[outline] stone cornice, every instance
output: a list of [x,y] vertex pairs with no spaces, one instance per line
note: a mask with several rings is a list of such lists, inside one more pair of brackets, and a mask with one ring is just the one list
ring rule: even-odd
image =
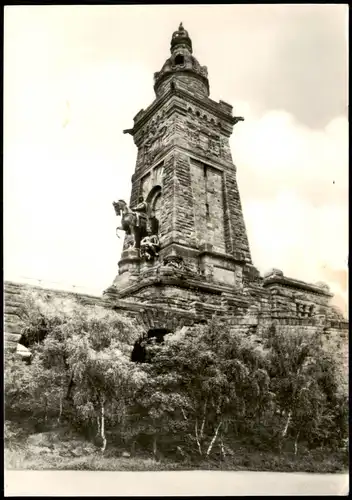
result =
[[129,133],[133,135],[148,121],[150,117],[158,111],[171,97],[175,96],[180,97],[200,107],[205,111],[211,111],[219,118],[232,126],[237,123],[240,119],[222,111],[219,104],[208,97],[205,99],[200,99],[194,96],[190,93],[182,89],[176,87],[172,87],[162,97],[155,99],[153,103],[147,107],[147,109],[139,112],[136,116],[134,125],[132,129],[125,130],[124,133]]
[[152,286],[175,286],[179,288],[184,288],[208,293],[212,295],[216,295],[220,296],[223,292],[233,294],[234,292],[233,288],[227,286],[214,283],[207,283],[187,276],[187,274],[180,271],[177,271],[170,268],[166,268],[174,276],[160,275],[156,277],[150,277],[133,284],[130,286],[125,288],[119,293],[119,297],[123,298],[124,297],[132,294],[144,288]]
[[317,286],[312,284],[306,283],[302,281],[287,277],[278,275],[273,275],[263,279],[263,286],[266,287],[270,285],[277,285],[282,286],[286,288],[293,288],[298,289],[327,297],[332,297],[334,295],[322,289]]
[[178,95],[188,101],[190,101],[204,110],[209,112],[210,109],[218,118],[223,120],[232,126],[236,124],[237,122],[242,120],[242,118],[236,117],[222,111],[220,107],[220,104],[213,100],[208,97],[204,99],[200,99],[188,92],[182,89],[176,88],[175,91],[175,95]]
[[[150,311],[155,312],[153,311],[169,314],[170,312],[170,307],[159,304],[138,303],[134,302],[130,302],[120,297],[119,293],[109,288],[104,293],[104,297],[106,304],[107,304],[114,309],[120,309],[136,314],[142,314],[145,312]],[[194,319],[195,315],[194,311],[188,311],[184,309],[180,309],[176,307],[172,307],[172,313],[182,316]]]
[[[131,304],[133,310],[137,311],[141,308],[149,307],[153,309],[156,308],[162,309],[168,312],[172,311],[176,311],[192,313],[192,310],[174,308],[176,307],[164,306],[161,304],[153,304],[133,302],[127,302],[128,297],[124,298],[124,292],[128,289],[123,290],[123,295],[116,290],[115,292],[109,289],[105,292],[109,301],[110,299],[109,295],[115,297],[119,304],[121,303],[127,310]],[[219,296],[226,301],[229,300],[238,307],[247,307],[251,304],[247,297],[236,295],[233,290],[231,292],[228,290],[220,292]],[[190,302],[191,307],[195,305],[201,306],[205,309],[212,310],[224,311],[223,306],[209,304],[197,300]],[[137,292],[142,288],[149,288],[155,285],[156,283],[147,282],[138,288],[140,289],[133,290],[133,294]],[[178,284],[167,283],[167,286],[173,288],[185,288],[190,289],[193,287],[187,286],[180,286],[179,282]],[[209,291],[211,294],[216,286],[215,285]],[[129,297],[134,297],[129,289]],[[201,287],[197,285],[197,290],[201,290]],[[162,283],[163,286],[166,283]]]

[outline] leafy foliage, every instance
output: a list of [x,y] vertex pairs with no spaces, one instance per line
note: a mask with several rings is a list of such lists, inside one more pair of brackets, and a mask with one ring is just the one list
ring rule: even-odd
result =
[[340,391],[338,362],[332,353],[324,349],[320,332],[310,335],[302,331],[288,332],[282,327],[271,326],[260,338],[215,320],[166,335],[163,342],[147,342],[147,363],[131,362],[132,345],[144,335],[139,326],[129,318],[101,307],[82,306],[76,301],[29,296],[24,313],[27,324],[24,337],[32,352],[32,362],[28,366],[15,357],[7,357],[5,367],[5,410],[8,415],[21,414],[40,422],[53,422],[57,425],[65,424],[85,432],[105,450],[107,439],[120,441],[134,449],[135,445],[150,449],[156,458],[170,454],[184,460],[224,459],[242,446],[258,450],[289,449],[296,454],[303,448],[340,448],[348,434],[348,402],[346,394]]

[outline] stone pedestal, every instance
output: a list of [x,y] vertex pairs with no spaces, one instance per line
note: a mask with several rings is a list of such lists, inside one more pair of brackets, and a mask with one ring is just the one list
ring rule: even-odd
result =
[[140,254],[138,249],[134,248],[130,248],[123,251],[120,260],[118,264],[119,268],[119,273],[120,275],[126,272],[132,272],[139,271],[140,261]]
[[119,271],[113,283],[113,285],[121,289],[138,280],[140,269],[140,254],[138,249],[134,248],[130,248],[123,251],[119,263],[118,262]]

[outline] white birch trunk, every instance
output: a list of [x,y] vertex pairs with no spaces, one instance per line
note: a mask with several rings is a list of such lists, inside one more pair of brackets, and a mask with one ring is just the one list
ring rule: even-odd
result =
[[219,430],[222,423],[221,420],[219,424],[217,427],[214,435],[211,441],[206,454],[208,457],[210,453],[216,440],[218,433]]
[[44,421],[47,422],[47,408],[48,404],[47,402],[47,398],[45,398],[45,414]]
[[156,460],[157,454],[157,439],[156,434],[154,434],[153,439],[153,452],[154,460]]
[[195,432],[196,440],[200,456],[201,454],[202,456],[202,452],[201,445],[199,440],[198,431],[198,423],[196,418],[195,428]]
[[221,452],[224,458],[226,458],[226,454],[225,452],[222,437],[220,440],[221,450]]
[[61,416],[62,416],[63,406],[63,396],[61,393],[60,397],[59,414],[57,419],[57,423],[60,424]]
[[296,436],[295,442],[294,445],[294,454],[297,455],[298,449],[298,440],[300,432],[298,432]]
[[284,438],[286,436],[290,422],[291,422],[292,414],[292,410],[290,410],[288,414],[288,417],[284,428],[282,432],[282,438]]
[[204,406],[203,420],[202,423],[200,433],[200,439],[204,438],[203,437],[205,423],[206,417],[206,413],[207,401],[206,399]]
[[104,402],[102,402],[101,405],[101,430],[102,446],[101,451],[104,452],[106,448],[107,441],[105,435],[105,411]]
[[100,416],[98,413],[96,416],[97,427],[97,431],[96,436],[100,436]]

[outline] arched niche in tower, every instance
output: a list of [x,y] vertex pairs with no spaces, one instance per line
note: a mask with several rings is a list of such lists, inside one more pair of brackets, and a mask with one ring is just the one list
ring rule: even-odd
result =
[[157,185],[152,188],[147,197],[146,200],[149,205],[150,209],[150,220],[151,230],[152,234],[158,234],[159,228],[160,213],[161,207],[162,194],[160,185]]

